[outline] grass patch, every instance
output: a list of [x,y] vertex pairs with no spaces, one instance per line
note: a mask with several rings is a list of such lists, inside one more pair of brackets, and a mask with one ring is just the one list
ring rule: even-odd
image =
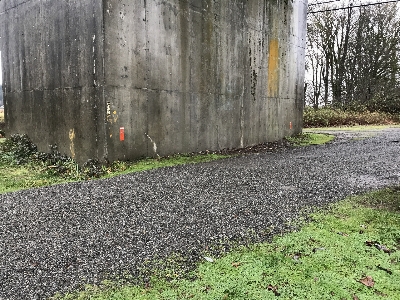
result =
[[157,158],[159,159],[151,158],[146,158],[133,162],[127,162],[117,161],[113,163],[110,167],[105,167],[105,172],[106,174],[102,176],[103,178],[112,177],[118,175],[149,170],[158,168],[174,166],[188,164],[208,162],[229,157],[228,155],[212,154],[178,154],[172,156]]
[[63,183],[102,178],[107,178],[120,175],[148,170],[165,167],[185,164],[207,162],[228,157],[223,155],[210,154],[208,155],[195,155],[191,156],[179,155],[167,158],[156,159],[150,158],[143,159],[133,162],[114,162],[112,165],[103,167],[103,176],[88,178],[82,170],[79,170],[79,166],[75,163],[71,165],[69,174],[63,175],[53,174],[52,166],[41,164],[31,163],[20,165],[0,162],[0,194],[8,192]]
[[309,128],[305,128],[304,131],[305,132],[326,131],[377,131],[386,129],[391,128],[400,128],[400,125],[396,125],[392,124],[394,125],[366,125],[348,126],[328,127]]
[[[117,161],[107,165],[102,165],[96,160],[90,160],[81,167],[74,160],[59,153],[56,147],[50,146],[50,151],[47,153],[38,152],[36,147],[26,135],[19,135],[17,134],[5,139],[0,138],[0,193],[10,192],[25,189],[46,186],[55,184],[111,177],[124,174],[149,170],[159,168],[186,164],[207,162],[225,158],[241,153],[240,149],[229,150],[225,153],[192,154],[179,154],[166,157],[154,158],[145,158],[132,162]],[[326,143],[335,137],[326,134],[312,133],[309,133],[285,139],[294,145],[316,145]],[[243,149],[244,154],[245,152],[263,151],[267,149],[273,149],[274,145],[261,145],[261,147],[255,147],[255,149]]]
[[311,215],[312,222],[304,226],[300,230],[275,239],[272,243],[266,243],[236,250],[213,262],[205,262],[200,264],[194,273],[196,280],[167,280],[163,278],[153,278],[147,286],[118,286],[109,283],[101,287],[87,287],[86,291],[55,297],[57,299],[123,300],[132,299],[372,299],[400,299],[400,189],[392,188],[347,199],[333,206],[327,211]]
[[46,186],[58,183],[68,182],[63,178],[52,177],[50,176],[46,176],[45,172],[41,168],[31,165],[27,166],[9,165],[0,163],[0,194],[30,188]]
[[339,109],[327,108],[323,108],[315,110],[309,107],[304,110],[303,121],[305,128],[312,127],[320,127],[343,126],[368,125],[385,125],[398,124],[400,121],[400,115],[392,115],[387,113],[375,112],[363,111],[359,112],[355,111],[344,111]]
[[62,183],[109,177],[130,173],[171,166],[194,163],[207,162],[228,157],[227,155],[213,154],[182,154],[159,158],[160,159],[146,158],[132,162],[115,162],[109,165],[101,165],[98,161],[90,160],[81,167],[72,159],[62,155],[58,152],[56,148],[52,147],[50,153],[44,153],[38,152],[36,146],[32,144],[27,136],[21,135],[15,135],[8,139],[0,139],[0,193],[10,192],[25,189],[45,186]]
[[335,138],[333,135],[318,133],[304,133],[291,137],[286,137],[286,138],[292,145],[297,146],[298,146],[319,145],[327,143],[331,141]]

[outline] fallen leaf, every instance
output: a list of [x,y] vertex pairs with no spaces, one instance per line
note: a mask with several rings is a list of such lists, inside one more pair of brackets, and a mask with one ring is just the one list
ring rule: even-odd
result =
[[212,289],[211,286],[207,285],[204,289],[204,292],[208,292]]
[[212,258],[208,257],[204,257],[205,260],[209,262],[213,263],[214,261]]
[[361,283],[368,287],[373,287],[375,283],[373,280],[374,279],[370,276],[368,276],[360,280]]
[[276,290],[278,290],[278,286],[268,285],[267,289],[270,291],[271,291],[276,295],[274,296],[278,296],[281,294]]
[[384,245],[379,243],[378,241],[366,241],[365,244],[370,247],[374,246],[376,248],[379,250],[381,250],[386,253],[390,254],[391,252],[391,250],[387,248],[388,247]]
[[386,253],[390,254],[391,252],[392,251],[385,246],[386,245],[380,244],[375,244],[375,247],[379,250],[381,250]]
[[294,253],[293,259],[296,261],[297,261],[302,257],[302,253]]
[[322,251],[326,249],[324,248],[315,248],[312,250],[314,253],[318,251]]
[[232,265],[233,267],[238,268],[241,264],[241,262],[233,262]]
[[374,246],[377,242],[375,241],[366,241],[365,244],[370,247]]

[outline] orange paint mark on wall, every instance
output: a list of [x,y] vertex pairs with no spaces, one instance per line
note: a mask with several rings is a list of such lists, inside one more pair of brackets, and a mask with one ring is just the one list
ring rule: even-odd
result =
[[120,141],[124,141],[125,139],[125,134],[124,127],[120,127]]
[[270,41],[269,50],[268,72],[268,96],[271,97],[276,97],[278,92],[278,88],[279,56],[279,43],[277,39],[273,39]]

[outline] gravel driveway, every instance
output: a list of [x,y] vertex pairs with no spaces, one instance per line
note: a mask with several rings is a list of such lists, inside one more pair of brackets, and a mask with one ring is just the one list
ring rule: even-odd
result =
[[179,251],[199,260],[199,250],[220,239],[242,239],[251,230],[256,240],[267,240],[271,236],[265,232],[280,232],[287,221],[295,219],[302,208],[322,205],[336,201],[350,194],[377,187],[400,183],[400,127],[377,132],[376,136],[359,140],[347,135],[328,145],[283,150],[279,152],[254,154],[207,163],[174,167],[121,176],[110,179],[61,185],[0,195],[0,299],[42,299],[86,283],[95,283],[111,274],[119,274],[125,271],[133,271],[146,259]]

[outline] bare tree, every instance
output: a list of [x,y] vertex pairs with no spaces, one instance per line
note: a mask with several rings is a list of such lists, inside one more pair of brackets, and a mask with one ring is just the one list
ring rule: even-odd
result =
[[397,14],[397,6],[392,4],[378,5],[375,9],[361,8],[356,26],[356,37],[353,42],[351,59],[349,59],[349,65],[354,67],[353,76],[348,84],[353,86],[353,101],[366,105],[369,108],[374,110],[378,107],[373,108],[373,104],[376,100],[394,98],[398,87],[399,61],[400,29],[400,23]]
[[371,110],[376,110],[392,104],[399,98],[399,69],[400,24],[397,5],[392,3],[358,8],[349,7],[342,10],[329,10],[316,14],[310,14],[308,22],[307,64],[309,76],[309,84],[312,88],[308,98],[309,103],[315,108],[322,104],[326,105],[331,104],[336,107],[347,108],[361,105]]

